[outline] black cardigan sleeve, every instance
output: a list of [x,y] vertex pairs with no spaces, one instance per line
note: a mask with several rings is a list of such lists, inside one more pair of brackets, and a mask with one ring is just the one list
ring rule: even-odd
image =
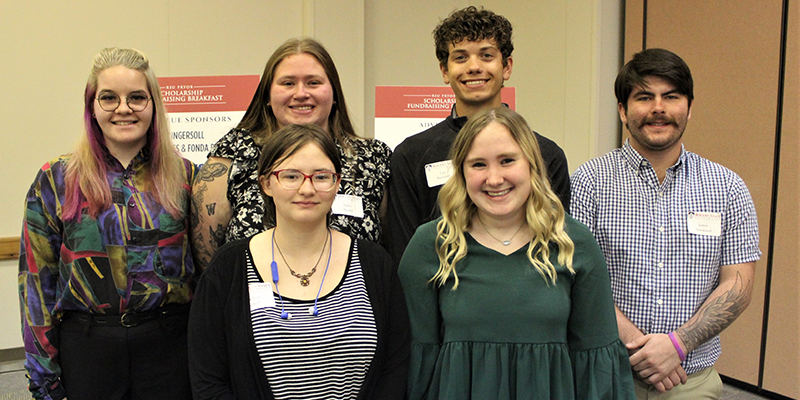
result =
[[252,334],[252,326],[250,318],[246,270],[246,254],[250,239],[242,239],[225,244],[217,251],[200,280],[192,302],[189,326],[189,367],[194,399],[240,399],[269,400],[274,398],[257,352]]
[[220,268],[216,268],[219,264],[219,257],[215,257],[208,269],[201,278],[192,302],[188,334],[188,351],[190,375],[194,399],[236,399],[230,378],[230,367],[226,332],[224,320],[225,312],[224,308],[230,293],[227,293],[230,286],[225,284]]
[[366,399],[404,400],[406,391],[410,349],[410,328],[404,295],[398,278],[396,265],[386,251],[376,244],[362,240],[358,240],[359,256],[368,293],[375,315],[380,344],[371,368],[360,397]]

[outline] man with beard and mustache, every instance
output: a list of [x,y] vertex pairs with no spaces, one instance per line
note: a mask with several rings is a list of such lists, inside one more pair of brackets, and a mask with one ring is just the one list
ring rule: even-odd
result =
[[689,68],[679,56],[664,49],[648,49],[636,54],[622,69],[616,78],[615,89],[620,117],[632,136],[621,147],[582,165],[571,177],[572,198],[571,215],[591,228],[601,247],[608,265],[621,339],[629,351],[638,397],[718,399],[723,384],[713,366],[720,353],[719,333],[733,322],[749,304],[753,285],[755,263],[761,256],[755,210],[749,191],[740,177],[730,170],[684,149],[681,139],[691,114],[693,82]]

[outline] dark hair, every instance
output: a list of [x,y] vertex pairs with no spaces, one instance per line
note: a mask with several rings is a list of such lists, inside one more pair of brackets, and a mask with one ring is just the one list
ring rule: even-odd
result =
[[645,86],[647,77],[654,76],[665,80],[674,85],[678,93],[687,96],[690,106],[693,99],[693,79],[688,65],[676,54],[668,50],[657,48],[652,48],[636,53],[633,57],[620,71],[615,82],[615,92],[618,102],[623,105],[625,111],[627,111],[627,101],[635,87]]
[[333,89],[333,105],[328,119],[330,134],[344,146],[348,146],[348,138],[357,138],[350,120],[339,76],[333,60],[322,44],[312,38],[295,38],[286,41],[274,51],[267,63],[253,98],[237,128],[249,131],[257,144],[263,145],[272,134],[279,129],[276,118],[269,104],[270,100],[270,90],[274,79],[277,66],[287,57],[300,54],[308,54],[314,57],[322,66]]
[[449,55],[449,45],[458,43],[464,40],[471,41],[480,41],[486,39],[493,40],[502,54],[503,65],[505,66],[514,49],[512,41],[512,27],[510,22],[504,17],[487,10],[470,6],[463,9],[454,11],[445,19],[440,22],[433,32],[437,58],[440,64],[446,68]]
[[[308,144],[317,144],[333,164],[336,173],[341,174],[342,166],[339,151],[331,135],[324,131],[319,127],[313,124],[292,124],[279,129],[270,136],[263,147],[258,163],[258,177],[267,176],[280,164],[289,157]],[[265,205],[263,222],[266,229],[274,227],[276,223],[276,211],[273,199],[265,194],[262,189],[261,193]]]

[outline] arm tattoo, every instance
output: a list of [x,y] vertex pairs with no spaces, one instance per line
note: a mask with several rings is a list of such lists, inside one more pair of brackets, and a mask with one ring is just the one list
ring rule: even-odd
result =
[[690,349],[694,349],[720,333],[726,328],[742,313],[749,303],[753,282],[749,281],[745,287],[741,274],[737,272],[733,287],[698,310],[699,316],[684,327],[680,328],[676,332],[681,338],[686,346]]
[[226,174],[227,174],[228,168],[225,164],[213,162],[211,162],[203,165],[203,166],[200,170],[196,179],[207,182],[212,181],[217,178]]
[[[209,239],[214,243],[207,243],[202,232],[197,232],[193,248],[193,255],[197,264],[203,269],[208,265],[215,251],[225,243],[225,226],[218,223],[216,231],[211,227],[209,227]],[[202,228],[198,228],[199,231]]]
[[[215,250],[225,242],[225,226],[219,224],[215,230],[212,226],[208,228],[208,232],[203,232],[203,227],[205,220],[205,215],[199,211],[205,208],[208,216],[214,215],[216,203],[204,204],[204,194],[208,189],[207,182],[213,181],[217,178],[227,175],[228,167],[221,163],[211,162],[203,165],[197,175],[191,203],[191,228],[194,236],[193,245],[193,253],[195,261],[202,270],[209,262]],[[205,238],[208,233],[208,239]]]
[[210,237],[216,244],[217,248],[225,244],[226,235],[225,234],[226,230],[226,226],[218,223],[216,231],[211,227],[209,227],[209,233]]
[[205,242],[202,234],[198,234],[193,247],[193,251],[194,261],[196,265],[200,270],[204,270],[208,264],[210,260],[211,256],[211,252]]
[[199,212],[204,201],[204,192],[208,190],[207,185],[204,181],[202,184],[196,184],[193,191],[191,198],[191,227],[192,231],[197,231],[200,225],[203,220],[203,216]]

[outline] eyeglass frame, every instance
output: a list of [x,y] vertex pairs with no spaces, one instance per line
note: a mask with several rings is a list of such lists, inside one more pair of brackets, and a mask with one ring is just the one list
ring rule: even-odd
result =
[[110,110],[103,108],[103,107],[98,95],[95,96],[95,100],[97,101],[98,105],[103,111],[110,112],[115,112],[120,106],[122,102],[122,98],[125,98],[126,105],[131,111],[136,112],[140,112],[146,110],[147,106],[152,100],[152,96],[149,96],[146,92],[142,91],[145,95],[147,101],[142,109],[138,110],[133,109],[130,105],[130,101],[128,96],[121,96],[115,93],[112,94],[117,97],[117,106]]
[[[274,175],[279,184],[286,190],[298,190],[305,182],[307,178],[310,181],[315,190],[323,192],[330,192],[336,185],[341,179],[341,174],[331,171],[319,171],[308,175],[299,170],[295,169],[280,169],[268,174],[272,176]],[[288,188],[284,186],[279,177],[278,174],[285,171],[294,171],[300,174],[304,177],[303,181],[295,188]],[[313,179],[312,179],[314,175],[323,174],[323,173],[330,174],[335,177],[332,187],[326,190],[322,189],[318,189],[315,184]]]

